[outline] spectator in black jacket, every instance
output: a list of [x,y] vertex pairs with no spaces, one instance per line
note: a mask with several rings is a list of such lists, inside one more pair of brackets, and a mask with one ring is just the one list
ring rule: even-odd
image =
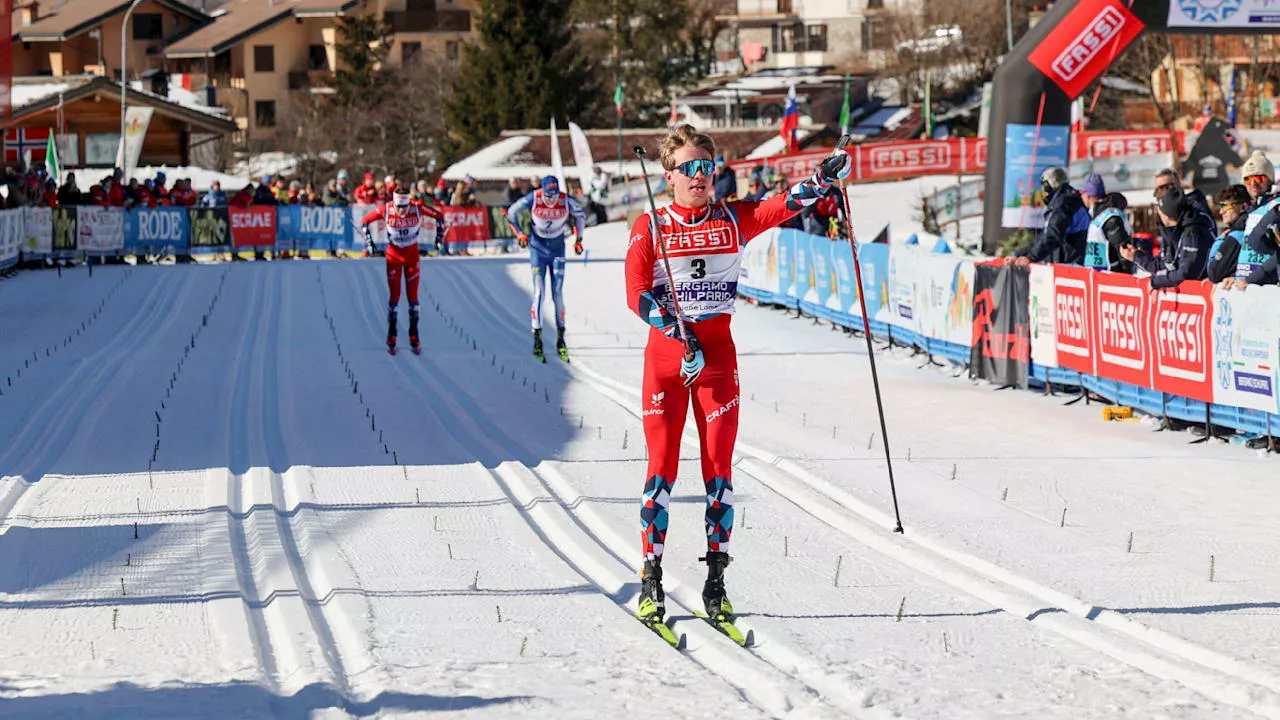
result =
[[735,172],[725,164],[724,156],[715,156],[715,171],[712,177],[715,203],[736,196],[737,190],[737,181]]
[[[1121,256],[1139,267],[1135,274],[1151,275],[1152,289],[1173,288],[1185,280],[1203,280],[1208,251],[1213,243],[1216,226],[1207,212],[1201,210],[1175,179],[1178,175],[1170,170],[1161,172],[1157,177],[1161,179],[1156,191],[1157,208],[1161,224],[1162,251],[1158,259],[1128,243],[1120,248]],[[1202,200],[1203,194],[1193,190]]]
[[1229,279],[1233,285],[1239,256],[1244,238],[1244,230],[1252,200],[1250,191],[1244,185],[1236,184],[1219,191],[1214,197],[1214,202],[1220,215],[1224,228],[1211,247],[1208,256],[1206,278],[1215,284]]
[[57,190],[58,204],[61,207],[80,205],[82,197],[75,180],[75,173],[71,172],[66,174],[66,182]]
[[1065,168],[1052,166],[1041,174],[1041,185],[1045,199],[1045,218],[1044,229],[1029,246],[1015,253],[1013,265],[1026,266],[1033,262],[1044,263],[1082,264],[1085,256],[1087,234],[1090,223],[1090,216],[1078,192],[1070,186]]

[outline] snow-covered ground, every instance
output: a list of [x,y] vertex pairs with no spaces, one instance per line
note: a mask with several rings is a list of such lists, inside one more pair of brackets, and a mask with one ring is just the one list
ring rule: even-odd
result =
[[[0,288],[0,718],[408,718],[446,711],[464,717],[1133,718],[1280,718],[1280,537],[1273,528],[1280,497],[1273,461],[1233,445],[1187,445],[1187,434],[1155,433],[1141,423],[1102,424],[1096,407],[974,383],[896,351],[878,354],[905,534],[896,535],[864,341],[766,308],[743,306],[735,322],[743,398],[729,592],[757,643],[743,650],[690,615],[700,600],[703,496],[695,445],[687,447],[675,493],[666,565],[669,611],[689,645],[677,652],[630,617],[639,590],[639,502],[645,467],[638,392],[645,327],[625,309],[621,278],[626,229],[616,223],[588,230],[589,261],[570,260],[566,284],[573,365],[537,364],[528,353],[528,267],[519,255],[424,262],[424,355],[384,353],[384,274],[379,260],[150,267],[19,273]],[[864,200],[854,200],[870,234],[884,222]]]

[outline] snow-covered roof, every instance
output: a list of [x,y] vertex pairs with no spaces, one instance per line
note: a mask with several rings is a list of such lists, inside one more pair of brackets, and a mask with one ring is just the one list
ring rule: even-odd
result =
[[45,98],[66,92],[80,85],[80,83],[61,81],[54,82],[26,83],[14,83],[11,88],[11,105],[16,108],[31,104]]
[[[133,175],[140,180],[154,178],[157,172],[164,172],[167,186],[171,187],[176,179],[187,178],[192,179],[192,188],[198,191],[208,191],[215,180],[221,183],[224,192],[233,192],[250,183],[246,179],[209,169],[192,166],[171,167],[163,165],[138,167]],[[113,170],[107,168],[68,168],[63,172],[73,172],[76,176],[76,184],[82,191],[86,191],[93,185],[98,183]]]

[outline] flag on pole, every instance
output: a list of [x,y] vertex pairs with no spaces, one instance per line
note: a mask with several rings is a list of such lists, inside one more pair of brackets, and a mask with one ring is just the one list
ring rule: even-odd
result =
[[1226,97],[1226,105],[1227,121],[1232,127],[1236,127],[1237,115],[1237,105],[1236,72],[1233,65],[1229,71],[1228,86]]
[[846,73],[845,78],[843,103],[839,119],[839,123],[842,136],[850,134],[850,122],[851,118],[849,84],[849,74]]
[[786,144],[787,152],[794,152],[798,150],[798,143],[796,137],[796,131],[798,127],[798,109],[794,84],[789,88],[782,118],[780,134]]
[[55,133],[50,131],[46,148],[46,154],[45,161],[47,177],[57,183],[60,179],[60,164],[55,137]]
[[624,107],[623,103],[624,95],[624,82],[619,81],[614,94],[613,98],[617,114],[622,117],[624,111]]

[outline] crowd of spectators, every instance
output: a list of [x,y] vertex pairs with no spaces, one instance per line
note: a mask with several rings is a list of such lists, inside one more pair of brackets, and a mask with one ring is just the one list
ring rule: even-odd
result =
[[1078,191],[1069,184],[1064,167],[1050,168],[1041,175],[1041,185],[1045,200],[1045,227],[1027,247],[1015,253],[1014,264],[1025,265],[1035,261],[1083,265],[1088,242],[1104,243],[1108,253],[1103,269],[1149,277],[1153,290],[1172,288],[1186,280],[1208,280],[1225,289],[1243,290],[1250,285],[1279,284],[1280,280],[1280,202],[1273,163],[1260,151],[1253,152],[1241,166],[1242,184],[1229,185],[1209,199],[1199,190],[1186,190],[1181,173],[1169,167],[1154,175],[1154,203],[1158,224],[1157,237],[1148,240],[1135,233],[1124,211],[1127,205],[1124,195],[1107,192],[1102,178],[1094,173],[1085,178]]

